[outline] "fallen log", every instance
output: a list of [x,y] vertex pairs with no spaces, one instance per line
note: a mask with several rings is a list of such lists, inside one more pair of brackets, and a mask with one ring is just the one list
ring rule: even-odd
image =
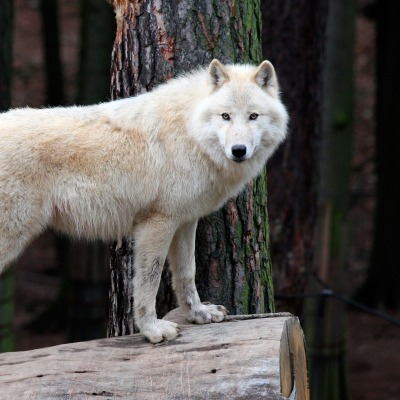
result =
[[309,400],[304,342],[302,331],[298,319],[287,313],[246,316],[229,316],[227,322],[207,325],[188,325],[177,308],[164,318],[181,323],[183,332],[177,340],[159,345],[149,344],[141,334],[67,344],[29,351],[0,354],[0,399],[39,399],[37,400],[58,399],[157,399],[191,400],[256,399],[286,399]]

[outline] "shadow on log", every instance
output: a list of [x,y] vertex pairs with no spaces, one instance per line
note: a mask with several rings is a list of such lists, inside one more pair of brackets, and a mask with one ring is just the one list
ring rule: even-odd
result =
[[182,334],[177,340],[159,345],[150,345],[141,334],[67,344],[30,351],[0,354],[0,377],[1,399],[36,399],[41,400],[66,398],[81,399],[172,399],[188,400],[258,399],[265,398],[271,400],[287,398],[301,400],[309,400],[304,340],[298,318],[286,313],[243,316],[229,316],[227,322],[200,326],[189,325],[184,321],[178,308],[168,314],[165,319],[177,321],[182,324]]

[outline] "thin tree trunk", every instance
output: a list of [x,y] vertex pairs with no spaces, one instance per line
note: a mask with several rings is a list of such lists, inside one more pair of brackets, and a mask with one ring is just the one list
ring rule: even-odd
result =
[[11,82],[12,60],[12,33],[13,11],[13,0],[2,0],[0,7],[0,110],[3,111],[11,107]]
[[92,104],[108,100],[110,95],[109,88],[110,70],[111,58],[110,54],[113,46],[113,38],[115,27],[112,8],[105,1],[93,0],[80,0],[81,23],[80,44],[80,59],[79,86],[77,104]]
[[14,268],[12,267],[6,270],[0,278],[0,352],[8,352],[14,350],[14,338],[12,325],[14,314],[14,285],[15,281],[14,274]]
[[[11,82],[12,60],[12,33],[13,11],[13,0],[3,0],[0,5],[0,112],[9,109],[11,105]],[[0,352],[11,351],[14,349],[14,344],[12,328],[12,322],[14,314],[14,268],[9,268],[0,278]]]
[[[41,23],[41,28],[44,51],[44,56],[46,87],[46,106],[59,106],[64,104],[65,100],[63,80],[63,75],[61,59],[58,5],[58,0],[39,0]],[[52,302],[37,316],[29,323],[29,327],[35,330],[42,331],[46,329],[50,330],[65,328],[67,320],[61,313],[67,308],[67,293],[66,289],[69,284],[69,274],[66,255],[68,254],[70,242],[66,237],[56,237],[58,257],[61,261],[58,266],[63,270],[63,275],[61,288],[56,299]]]
[[[69,342],[94,339],[104,337],[107,325],[107,292],[109,284],[109,275],[107,271],[108,255],[108,246],[100,242],[87,243],[82,241],[73,241],[70,245],[70,256],[68,294],[69,317],[68,336]],[[109,97],[110,53],[113,45],[114,21],[112,8],[104,1],[94,0],[81,0],[81,16],[79,82],[77,103],[83,105],[106,101]]]
[[68,341],[72,342],[95,339],[104,337],[107,326],[107,295],[108,283],[107,268],[108,248],[102,243],[95,242],[90,244],[81,242],[72,242],[70,248],[69,274],[68,295]]
[[400,121],[398,117],[398,94],[400,90],[400,60],[397,55],[400,27],[397,19],[400,11],[400,3],[393,0],[377,1],[377,64],[376,133],[377,205],[375,217],[374,238],[368,276],[366,281],[357,296],[360,300],[373,307],[382,306],[388,309],[400,309],[400,292],[399,288],[400,276],[400,264],[397,254],[399,243],[400,209],[400,169],[398,165],[398,157],[400,146]]
[[[307,278],[307,271],[313,262],[317,201],[316,181],[317,177],[317,145],[320,136],[322,81],[322,65],[324,46],[324,39],[328,6],[328,0],[263,0],[263,55],[275,65],[279,75],[283,101],[288,108],[290,116],[288,138],[267,165],[269,187],[268,206],[271,217],[270,221],[271,233],[271,255],[274,267],[274,284],[276,293],[281,294],[299,293],[304,291]],[[277,307],[299,314],[302,308],[302,301],[290,302],[281,300]]]
[[[233,1],[223,2],[212,0],[197,2],[190,1],[170,2],[165,0],[129,1],[114,0],[113,4],[116,12],[117,31],[113,52],[111,90],[113,99],[131,96],[150,90],[156,85],[182,72],[207,64],[215,57],[224,62],[252,62],[257,63],[261,61],[260,29],[260,0]],[[197,231],[197,246],[196,253],[198,289],[201,298],[227,306],[231,313],[256,313],[274,310],[274,306],[268,243],[268,227],[266,207],[266,183],[264,174],[247,187],[242,194],[229,202],[225,208],[200,222]],[[128,334],[134,331],[132,276],[134,272],[133,259],[133,244],[128,238],[121,249],[111,254],[111,276],[109,336]],[[160,316],[168,311],[174,302],[168,282],[168,274],[165,274],[159,294],[157,310]]]
[[40,7],[42,22],[42,30],[44,42],[45,63],[46,75],[46,104],[50,106],[56,106],[64,104],[65,100],[63,81],[63,75],[60,50],[60,43],[58,9],[57,0],[40,0]]
[[[320,167],[319,200],[315,258],[314,264],[316,274],[330,287],[340,290],[345,290],[344,274],[347,260],[349,196],[353,129],[354,58],[355,2],[346,0],[330,0],[326,44],[326,54],[324,66],[324,81]],[[310,386],[311,398],[322,400],[345,400],[349,398],[348,388],[345,344],[346,340],[346,305],[335,300],[322,297],[307,300],[304,319],[310,369]],[[308,290],[314,292],[322,287],[312,280]]]

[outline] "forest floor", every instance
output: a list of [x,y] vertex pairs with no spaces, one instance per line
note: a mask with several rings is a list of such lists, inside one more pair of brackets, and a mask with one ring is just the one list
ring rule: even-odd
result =
[[[357,20],[356,66],[356,127],[355,132],[352,189],[352,208],[351,215],[353,228],[349,262],[347,273],[348,295],[352,295],[365,279],[371,245],[372,220],[375,203],[374,198],[374,112],[374,24],[360,15]],[[400,388],[400,329],[384,321],[364,313],[352,310],[348,312],[348,335],[347,339],[349,380],[352,400],[395,400],[399,398]],[[61,274],[57,266],[55,238],[52,232],[48,232],[30,246],[18,263],[15,270],[16,282],[16,316],[14,324],[15,328],[16,350],[25,350],[64,343],[68,340],[65,331],[60,330],[53,332],[37,332],[26,325],[51,303],[58,294],[61,283]],[[41,40],[40,23],[37,0],[16,0],[15,19],[14,74],[13,107],[31,106],[41,107],[45,102],[43,51]],[[65,75],[65,86],[68,100],[72,103],[76,93],[79,28],[78,0],[60,1],[62,57]]]

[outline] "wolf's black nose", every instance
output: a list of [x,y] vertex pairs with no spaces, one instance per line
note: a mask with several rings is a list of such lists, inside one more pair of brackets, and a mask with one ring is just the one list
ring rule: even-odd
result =
[[233,145],[231,149],[232,153],[232,154],[235,158],[239,159],[243,158],[246,154],[246,152],[247,150],[245,145],[241,144],[235,144],[237,145]]

